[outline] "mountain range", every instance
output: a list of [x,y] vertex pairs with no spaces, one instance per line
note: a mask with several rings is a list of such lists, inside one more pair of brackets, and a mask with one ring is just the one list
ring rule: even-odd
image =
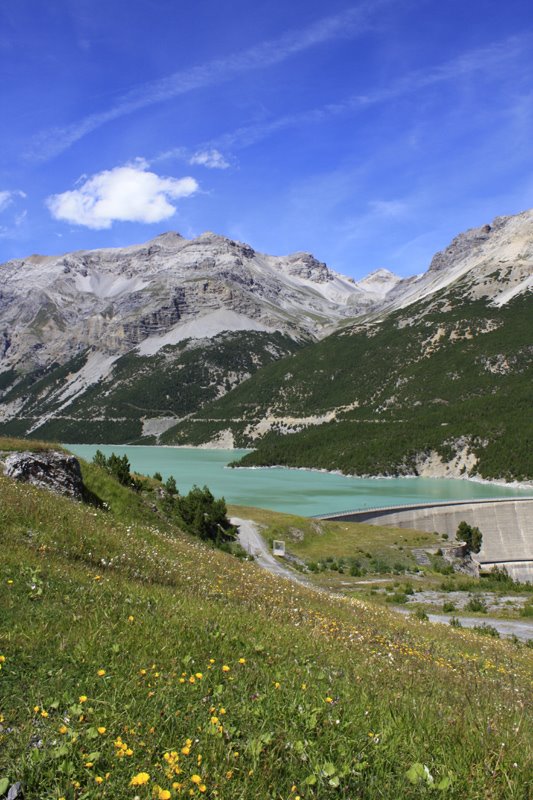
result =
[[367,474],[460,474],[523,479],[533,477],[530,452],[533,258],[533,210],[464,232],[434,257],[425,274],[403,280],[383,268],[357,282],[332,270],[307,252],[282,257],[260,254],[248,245],[209,232],[189,241],[176,233],[165,233],[143,245],[13,260],[0,266],[0,432],[73,442],[156,443],[254,447],[245,463],[311,466]]

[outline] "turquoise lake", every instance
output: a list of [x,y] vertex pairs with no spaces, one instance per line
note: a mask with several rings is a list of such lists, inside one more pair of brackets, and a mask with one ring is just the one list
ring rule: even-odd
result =
[[309,470],[277,468],[232,469],[225,466],[248,451],[232,450],[110,445],[64,445],[75,454],[90,461],[98,448],[108,457],[113,451],[118,455],[126,454],[134,471],[150,476],[159,471],[164,479],[174,475],[180,492],[185,493],[195,484],[200,486],[207,485],[215,496],[223,496],[228,503],[259,507],[306,516],[383,506],[437,501],[529,496],[533,494],[531,490],[461,480],[412,478],[382,479],[363,479]]

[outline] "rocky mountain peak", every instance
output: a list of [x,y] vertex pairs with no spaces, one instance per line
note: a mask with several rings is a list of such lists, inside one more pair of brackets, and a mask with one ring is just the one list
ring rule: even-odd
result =
[[285,261],[284,270],[287,274],[306,280],[312,281],[316,283],[324,283],[333,280],[333,275],[325,263],[318,260],[309,252],[297,252],[288,256]]

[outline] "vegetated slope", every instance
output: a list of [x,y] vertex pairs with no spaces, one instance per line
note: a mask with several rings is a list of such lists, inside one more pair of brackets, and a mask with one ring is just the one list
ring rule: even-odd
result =
[[[151,356],[143,355],[133,350],[106,363],[106,359],[92,351],[86,351],[64,365],[32,373],[5,393],[3,399],[4,421],[0,423],[0,432],[9,435],[23,435],[29,432],[40,437],[80,442],[153,443],[166,428],[197,410],[206,402],[221,396],[263,366],[298,349],[301,345],[290,337],[278,332],[247,331],[222,333],[210,339],[187,339],[175,345],[167,345]],[[107,368],[96,383],[92,381],[93,374],[103,362]]]
[[522,800],[528,792],[531,734],[527,707],[532,652],[525,647],[442,627],[437,640],[429,624],[408,621],[361,602],[331,598],[261,572],[253,564],[241,563],[173,529],[162,530],[156,515],[151,525],[98,510],[0,476],[2,614],[0,618],[0,681],[2,701],[0,776],[8,782],[22,781],[27,800],[51,796],[79,797],[180,796],[283,798],[298,795],[307,799],[343,797],[422,798],[432,783],[450,798]]
[[[430,474],[429,464],[441,475],[478,474],[486,478],[533,479],[532,358],[533,354],[532,329],[533,293],[523,293],[498,308],[483,299],[467,299],[464,286],[457,282],[436,294],[376,321],[352,325],[260,371],[231,393],[164,434],[166,443],[200,443],[230,428],[238,445],[258,448],[243,459],[242,464],[318,467],[359,474]],[[439,465],[439,459],[451,466]]]

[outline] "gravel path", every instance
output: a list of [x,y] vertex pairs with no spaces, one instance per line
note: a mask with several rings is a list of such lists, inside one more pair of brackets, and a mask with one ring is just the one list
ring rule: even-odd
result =
[[230,521],[239,528],[238,536],[238,540],[242,547],[250,554],[254,556],[255,560],[258,565],[274,574],[288,579],[306,586],[311,585],[304,577],[285,566],[276,560],[259,532],[257,524],[251,520],[232,517]]

